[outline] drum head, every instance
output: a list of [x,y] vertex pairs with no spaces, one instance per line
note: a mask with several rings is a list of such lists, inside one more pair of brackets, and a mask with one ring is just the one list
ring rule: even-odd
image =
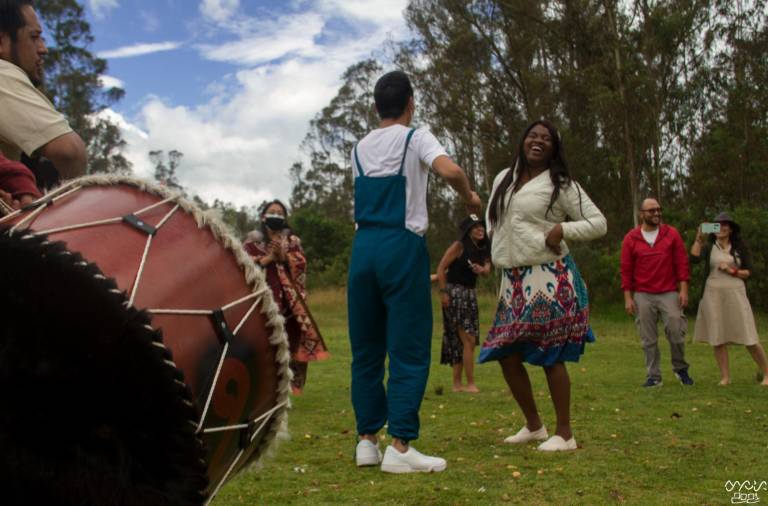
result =
[[61,242],[48,242],[44,236],[1,233],[0,237],[0,306],[4,315],[0,324],[0,435],[0,480],[5,484],[0,493],[3,504],[188,505],[203,503],[206,478],[205,452],[196,431],[197,413],[180,371],[176,367],[159,331],[152,329],[148,315],[128,305],[125,294],[94,265],[66,249]]

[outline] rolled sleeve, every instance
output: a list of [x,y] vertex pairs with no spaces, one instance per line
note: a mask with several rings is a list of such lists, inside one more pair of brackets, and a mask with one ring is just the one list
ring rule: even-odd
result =
[[34,87],[25,74],[19,69],[9,67],[16,67],[6,62],[0,69],[0,123],[0,137],[5,143],[17,147],[31,157],[38,149],[60,136],[73,132],[65,117],[55,109],[52,103],[38,90]]

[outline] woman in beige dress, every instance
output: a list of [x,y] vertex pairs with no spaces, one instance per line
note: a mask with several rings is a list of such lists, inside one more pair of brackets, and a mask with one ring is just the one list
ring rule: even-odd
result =
[[697,263],[703,260],[706,280],[696,319],[694,337],[696,341],[706,342],[714,347],[714,353],[721,375],[720,385],[730,384],[730,374],[726,344],[744,344],[763,374],[762,386],[768,386],[768,360],[758,337],[754,318],[746,292],[744,280],[751,276],[751,265],[749,253],[740,235],[740,228],[727,213],[720,213],[713,221],[720,224],[720,231],[714,234],[706,241],[699,226],[696,238],[690,250],[691,262]]

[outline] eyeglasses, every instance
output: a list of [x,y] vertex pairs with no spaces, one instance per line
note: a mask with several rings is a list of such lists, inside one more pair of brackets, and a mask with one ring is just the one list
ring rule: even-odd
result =
[[645,212],[651,214],[661,214],[662,212],[662,208],[660,207],[656,207],[658,208],[645,209],[641,209],[641,212]]

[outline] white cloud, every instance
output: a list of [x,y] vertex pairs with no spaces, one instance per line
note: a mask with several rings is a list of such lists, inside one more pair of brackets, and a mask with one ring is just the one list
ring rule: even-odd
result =
[[[337,80],[344,67],[321,63],[305,66],[293,61],[241,71],[236,76],[238,94],[213,97],[208,104],[195,108],[170,106],[157,97],[149,97],[133,125],[112,111],[109,117],[119,126],[128,145],[124,155],[132,162],[136,176],[151,178],[155,170],[148,158],[149,150],[178,150],[184,154],[178,176],[181,183],[192,193],[197,194],[210,202],[215,198],[246,206],[257,205],[263,200],[271,198],[289,199],[291,184],[287,169],[301,157],[298,147],[305,134],[309,119],[327,103],[337,90]],[[307,72],[313,75],[313,79],[306,79]]]
[[[256,205],[268,198],[288,199],[291,187],[288,170],[293,163],[304,158],[299,148],[311,120],[338,91],[340,77],[347,67],[380,50],[388,38],[399,40],[407,35],[401,13],[408,0],[363,0],[357,3],[338,0],[317,0],[313,2],[296,1],[288,8],[302,8],[302,13],[257,18],[233,17],[228,24],[215,25],[215,30],[227,30],[233,41],[217,45],[198,45],[202,59],[235,63],[238,69],[207,84],[204,103],[196,106],[177,106],[155,97],[148,97],[131,124],[121,117],[118,122],[128,144],[126,155],[133,164],[136,175],[150,178],[155,170],[148,158],[149,150],[179,150],[184,154],[178,176],[182,185],[210,202],[215,198],[246,206]],[[199,10],[211,20],[219,21],[239,8],[238,2],[202,1]]]
[[308,13],[294,16],[285,16],[270,22],[264,22],[248,28],[249,33],[242,36],[239,40],[215,46],[209,45],[199,46],[204,58],[216,61],[224,61],[236,64],[250,66],[261,64],[289,55],[295,55],[307,57],[319,55],[315,39],[322,31],[325,21],[322,16],[316,13]]
[[366,20],[378,24],[387,24],[394,23],[400,25],[404,25],[402,14],[408,3],[409,0],[319,0],[318,7],[321,11],[330,15],[336,15],[348,17],[360,20]]
[[165,41],[167,42],[151,43],[142,43],[101,52],[97,56],[101,58],[110,59],[123,58],[139,56],[150,54],[158,52],[174,50],[182,46],[181,42]]
[[103,18],[111,10],[119,6],[118,0],[88,0],[88,4],[91,10],[96,18]]
[[111,88],[120,88],[124,89],[125,87],[124,82],[121,80],[112,76],[106,75],[99,75],[99,83],[102,88],[110,89]]
[[200,7],[200,12],[206,17],[215,21],[220,22],[225,21],[232,16],[239,7],[239,0],[202,0]]

